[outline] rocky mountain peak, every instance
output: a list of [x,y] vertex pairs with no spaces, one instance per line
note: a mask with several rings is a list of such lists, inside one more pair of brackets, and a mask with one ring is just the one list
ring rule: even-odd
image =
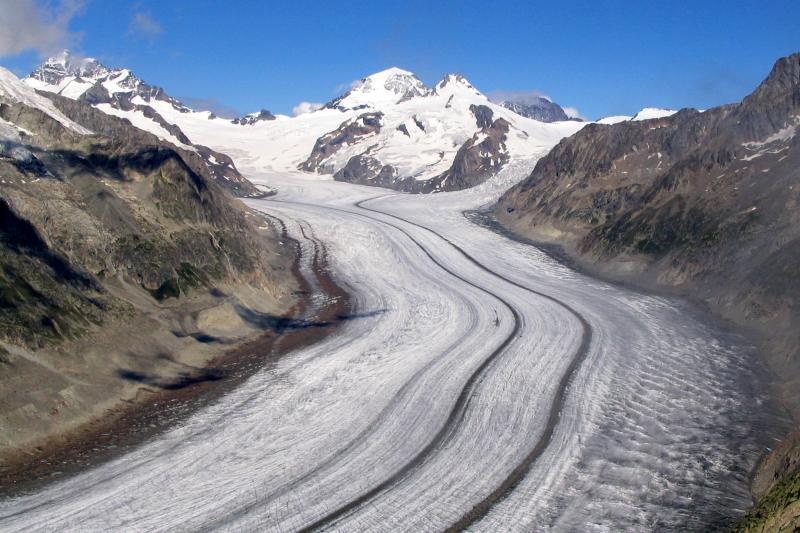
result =
[[110,70],[94,58],[80,56],[72,54],[69,50],[65,49],[58,54],[49,58],[31,73],[30,77],[52,85],[59,85],[66,77],[77,77],[94,80],[108,75]]
[[[88,134],[92,132],[69,119],[59,110],[54,106],[50,100],[42,96],[30,87],[17,78],[13,73],[0,66],[0,104],[20,104],[38,110],[56,121],[66,128],[80,134]],[[0,141],[3,140],[4,135],[0,132]]]
[[415,74],[396,67],[392,67],[371,75],[363,79],[352,90],[366,93],[387,91],[404,98],[427,95],[428,89],[425,85]]
[[543,122],[553,122],[570,120],[570,118],[559,105],[543,95],[521,95],[517,97],[504,98],[496,103],[522,116]]
[[450,73],[444,76],[435,86],[433,92],[438,95],[451,95],[457,93],[465,93],[471,96],[483,96],[465,77],[459,74]]
[[797,91],[800,86],[800,53],[796,53],[789,56],[778,59],[767,77],[752,94],[745,99],[745,101],[756,99],[757,100],[775,97],[788,92]]
[[451,84],[454,84],[474,89],[474,88],[465,77],[460,74],[452,73],[448,73],[436,84],[435,88],[440,89],[445,87]]

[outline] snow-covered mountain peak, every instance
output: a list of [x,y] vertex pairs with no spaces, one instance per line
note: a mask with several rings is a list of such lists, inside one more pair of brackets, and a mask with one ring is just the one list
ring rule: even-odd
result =
[[130,70],[122,68],[110,69],[94,58],[77,56],[73,54],[68,50],[64,50],[55,56],[49,58],[32,72],[24,81],[33,88],[63,95],[74,99],[78,98],[98,84],[102,85],[104,91],[111,95],[118,93],[130,93],[141,87],[150,92],[151,88],[134,75]]
[[435,85],[433,92],[440,96],[448,96],[456,94],[472,96],[478,96],[485,99],[487,98],[471,84],[466,78],[459,74],[447,74]]
[[366,77],[355,83],[350,91],[342,97],[332,102],[332,107],[351,109],[371,107],[378,107],[389,104],[395,104],[416,97],[428,95],[429,90],[417,76],[410,72],[396,67],[392,67]]
[[493,100],[497,104],[522,116],[543,122],[553,122],[570,120],[570,118],[561,107],[547,96],[521,93],[516,94],[510,93],[501,99]]
[[373,93],[386,91],[402,97],[420,96],[425,94],[429,91],[425,85],[415,74],[396,67],[391,68],[378,72],[367,77],[358,82],[352,91],[367,92]]
[[50,85],[60,85],[67,78],[76,77],[91,80],[95,80],[105,76],[109,73],[109,69],[103,65],[95,58],[76,56],[66,49],[55,56],[49,58],[31,73],[31,77]]

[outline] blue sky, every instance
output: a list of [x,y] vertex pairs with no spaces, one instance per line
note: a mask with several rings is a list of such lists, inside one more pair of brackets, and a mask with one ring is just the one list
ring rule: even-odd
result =
[[112,66],[126,66],[150,83],[162,86],[173,96],[216,100],[242,113],[264,108],[288,114],[299,101],[325,102],[336,96],[353,80],[394,65],[412,71],[430,85],[449,72],[460,72],[484,93],[503,91],[542,93],[590,118],[618,114],[632,114],[644,106],[705,108],[742,99],[765,77],[776,58],[800,50],[800,1],[623,2],[619,1],[500,2],[474,1],[336,2],[228,0],[224,1],[0,0],[0,62],[18,74],[27,74],[47,52],[64,45]]

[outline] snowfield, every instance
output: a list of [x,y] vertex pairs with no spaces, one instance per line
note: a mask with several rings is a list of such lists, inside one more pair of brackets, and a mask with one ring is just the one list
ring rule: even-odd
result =
[[[332,153],[322,158],[318,172],[331,175],[345,167],[353,156],[367,156],[394,169],[394,177],[426,180],[440,175],[451,167],[458,151],[468,139],[481,134],[474,108],[479,107],[494,120],[502,118],[510,124],[503,153],[513,159],[526,159],[582,128],[584,123],[569,121],[546,123],[527,118],[492,102],[460,75],[448,74],[432,88],[428,88],[413,73],[394,67],[370,75],[356,83],[351,90],[322,108],[311,106],[308,112],[292,117],[280,115],[259,121],[257,112],[246,116],[254,121],[245,125],[215,116],[209,111],[193,110],[139,79],[127,68],[110,69],[91,58],[78,58],[64,51],[45,62],[23,81],[30,87],[79,100],[92,88],[105,100],[93,105],[104,112],[128,120],[134,125],[182,148],[193,150],[164,128],[161,119],[179,128],[189,140],[233,156],[240,166],[280,172],[293,172],[311,156],[317,140],[367,113],[379,115],[380,131],[338,143]],[[160,118],[144,111],[149,106]]]
[[315,176],[250,168],[248,178],[280,190],[275,198],[247,201],[253,207],[283,220],[292,236],[310,246],[304,235],[325,245],[334,277],[354,295],[355,315],[321,343],[293,352],[181,424],[130,453],[33,494],[0,502],[0,526],[6,530],[44,531],[241,530],[295,531],[310,527],[346,531],[439,531],[453,526],[478,531],[704,529],[732,518],[749,504],[748,473],[770,436],[757,422],[765,409],[750,348],[683,302],[641,294],[590,279],[565,268],[534,247],[512,241],[469,221],[461,212],[484,206],[529,172],[535,159],[515,160],[495,178],[469,191],[417,196],[335,182]]

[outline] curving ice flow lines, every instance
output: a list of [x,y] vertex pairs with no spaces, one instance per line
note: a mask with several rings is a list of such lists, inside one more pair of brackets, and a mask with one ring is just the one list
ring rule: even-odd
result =
[[[286,494],[310,479],[315,475],[332,467],[338,461],[354,449],[375,431],[397,405],[402,403],[403,399],[410,391],[414,382],[435,364],[433,360],[416,371],[400,389],[392,400],[375,419],[346,445],[334,453],[318,466],[256,501],[250,503],[222,517],[218,521],[209,523],[204,530],[211,530],[216,526],[225,523],[232,522],[259,507],[266,501]],[[453,273],[443,266],[415,241],[410,239],[436,264],[452,275],[468,284],[481,290],[481,288]],[[324,209],[332,209],[354,216],[372,219],[361,214],[339,209],[325,207]],[[513,338],[519,329],[517,325],[508,338],[497,350],[502,350],[511,338]],[[272,200],[272,202],[298,205],[298,202],[292,202]],[[301,225],[301,232],[304,237],[316,243],[316,238],[308,238]],[[515,324],[518,324],[516,312],[509,307],[515,318]],[[459,345],[453,344],[447,349],[454,349]],[[391,227],[396,228],[396,226],[378,221]]]
[[461,531],[479,520],[498,502],[510,493],[524,477],[532,465],[543,453],[551,440],[560,419],[562,409],[567,397],[570,382],[588,353],[592,335],[592,328],[586,319],[568,304],[550,295],[531,289],[488,268],[446,237],[431,229],[398,216],[364,206],[365,202],[393,195],[386,195],[360,201],[355,204],[359,208],[393,218],[427,231],[445,241],[460,253],[469,261],[486,272],[514,286],[548,300],[562,307],[580,322],[582,329],[581,343],[559,383],[554,400],[549,410],[544,432],[534,447],[497,488],[449,527],[446,531]]
[[[302,529],[302,531],[313,531],[329,525],[396,483],[421,464],[438,448],[446,442],[463,417],[470,400],[473,387],[491,364],[505,349],[518,334],[520,327],[520,315],[512,305],[501,297],[477,285],[453,272],[438,260],[408,232],[393,224],[353,212],[330,207],[325,208],[367,218],[394,228],[402,233],[412,242],[433,262],[448,274],[481,291],[499,300],[510,312],[514,319],[514,326],[509,334],[503,341],[481,364],[470,376],[461,391],[444,424],[430,442],[407,463],[387,479],[343,506],[329,513],[312,524]],[[280,203],[299,204],[299,202],[289,202],[275,201]],[[364,437],[359,436],[358,440]]]
[[[438,449],[445,445],[462,422],[476,385],[491,365],[519,333],[521,318],[516,308],[500,296],[467,280],[446,267],[406,230],[385,220],[343,209],[325,206],[324,208],[362,217],[392,227],[403,234],[440,268],[454,277],[499,300],[511,313],[514,319],[514,327],[507,337],[482,363],[470,376],[462,389],[445,422],[428,444],[391,476],[346,504],[328,513],[302,530],[309,531],[324,529],[333,525],[340,519],[391,487],[421,465]],[[509,494],[524,477],[531,466],[548,446],[559,420],[571,379],[587,355],[592,335],[591,327],[585,319],[569,305],[551,296],[526,287],[501,275],[485,266],[460,247],[442,235],[426,227],[397,216],[364,206],[365,202],[382,197],[378,197],[356,202],[356,207],[401,221],[431,233],[451,246],[470,262],[485,272],[518,288],[550,301],[562,307],[578,320],[582,328],[581,342],[558,386],[555,398],[550,407],[544,431],[532,449],[497,488],[474,506],[447,530],[461,530],[483,517],[493,505]],[[310,205],[301,203],[273,200],[279,203]],[[363,432],[354,442],[365,438]]]

